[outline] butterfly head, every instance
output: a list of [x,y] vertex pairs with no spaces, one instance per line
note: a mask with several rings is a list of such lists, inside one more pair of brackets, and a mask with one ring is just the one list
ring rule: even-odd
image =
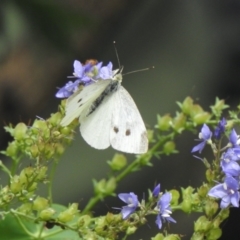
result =
[[113,80],[116,81],[122,82],[122,72],[123,68],[119,68],[121,69],[117,69],[113,71]]

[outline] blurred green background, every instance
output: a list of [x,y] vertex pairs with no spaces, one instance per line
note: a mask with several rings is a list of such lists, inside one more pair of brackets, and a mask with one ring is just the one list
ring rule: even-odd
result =
[[[3,130],[3,126],[10,122],[15,124],[21,121],[29,124],[37,117],[48,118],[51,112],[55,112],[60,101],[54,97],[58,87],[63,86],[73,71],[73,62],[76,58],[82,62],[90,58],[95,58],[106,63],[112,61],[115,67],[118,67],[113,45],[113,41],[117,41],[117,47],[121,63],[124,67],[124,73],[155,65],[155,70],[124,76],[123,84],[135,101],[148,128],[153,128],[156,123],[156,114],[174,113],[177,109],[176,101],[182,101],[187,96],[191,96],[207,110],[209,105],[214,103],[216,96],[226,99],[227,103],[234,106],[239,103],[240,79],[240,1],[218,1],[200,0],[194,1],[140,0],[88,1],[72,0],[1,0],[0,7],[0,97],[1,149],[5,148],[11,139]],[[115,151],[111,149],[99,151],[88,146],[77,131],[73,145],[69,147],[60,162],[54,182],[54,201],[64,204],[78,201],[83,207],[93,192],[91,178],[102,179],[109,170],[105,162],[111,159]],[[153,160],[154,166],[133,174],[122,182],[117,190],[118,193],[134,191],[141,198],[148,188],[153,188],[154,184],[160,182],[163,190],[167,189],[200,185],[204,176],[204,166],[190,154],[196,136],[186,134],[177,140],[177,148],[181,151],[180,155]],[[224,233],[222,239],[240,239],[239,227],[240,211],[235,208],[231,213],[231,217],[223,226]],[[192,232],[194,218],[175,212],[173,216],[179,223],[170,225],[170,231],[177,232],[187,236]],[[94,209],[96,214],[104,214],[108,211],[112,211],[112,207],[119,207],[123,205],[117,198],[108,198]],[[149,219],[149,225],[141,228],[136,239],[147,239],[158,232],[153,219]],[[5,177],[0,176],[3,183]],[[29,159],[26,164],[32,164]],[[134,157],[129,155],[130,161]]]

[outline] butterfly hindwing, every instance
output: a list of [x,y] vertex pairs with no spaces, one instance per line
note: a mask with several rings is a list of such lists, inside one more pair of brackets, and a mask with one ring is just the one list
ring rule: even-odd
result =
[[132,98],[128,92],[127,92],[121,85],[116,93],[114,101],[115,105],[113,109],[112,116],[110,134],[110,142],[111,146],[117,150],[129,153],[133,153],[138,154],[146,152],[148,148],[148,144],[147,133],[144,123],[140,114]]
[[60,124],[63,126],[67,126],[69,124],[76,118],[77,118],[82,115],[81,114],[85,113],[98,96],[104,91],[107,86],[112,80],[102,80],[97,82],[90,85],[85,86],[82,90],[80,89],[76,92],[67,100],[66,105],[66,113]]

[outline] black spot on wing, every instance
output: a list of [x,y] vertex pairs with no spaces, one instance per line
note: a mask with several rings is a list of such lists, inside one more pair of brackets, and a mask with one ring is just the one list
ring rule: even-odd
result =
[[131,133],[130,129],[127,129],[125,133],[126,136],[129,136]]
[[78,101],[79,104],[82,100],[82,99],[81,97]]
[[119,131],[119,129],[115,126],[113,129],[115,133],[118,133]]

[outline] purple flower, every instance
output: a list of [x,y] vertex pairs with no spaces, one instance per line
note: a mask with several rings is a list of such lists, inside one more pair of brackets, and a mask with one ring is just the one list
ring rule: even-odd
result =
[[225,126],[227,123],[225,119],[226,118],[222,118],[222,119],[218,124],[218,125],[215,130],[214,132],[214,136],[216,139],[220,139],[220,138],[222,134],[222,132],[223,134],[225,130]]
[[223,161],[221,163],[222,171],[227,175],[225,176],[230,176],[234,177],[239,178],[240,174],[240,167],[238,163],[234,161],[227,162]]
[[157,198],[160,192],[160,184],[158,184],[154,189],[152,192],[153,196],[156,198]]
[[225,208],[229,206],[231,204],[235,207],[239,207],[239,194],[238,190],[239,188],[239,184],[237,180],[230,176],[227,176],[225,179],[224,183],[216,185],[216,186],[211,189],[208,193],[209,196],[222,199],[220,205],[221,208]]
[[240,148],[229,148],[224,154],[223,152],[222,158],[221,156],[222,161],[228,162],[233,161],[239,161],[240,159]]
[[74,82],[70,81],[63,87],[59,89],[55,96],[58,98],[66,98],[70,96],[75,92],[76,92],[78,88],[80,83],[84,85],[88,85],[98,80],[99,79],[104,79],[102,80],[114,78],[113,77],[116,71],[112,71],[112,65],[111,61],[107,66],[102,67],[102,62],[98,63],[97,62],[96,60],[91,60],[87,61],[85,65],[81,64],[79,61],[75,60],[73,65],[74,67],[73,77],[77,78]]
[[199,139],[200,139],[203,141],[197,145],[193,148],[191,152],[195,152],[199,151],[200,154],[208,141],[209,143],[211,140],[212,133],[209,128],[205,123],[202,128],[200,133],[199,134]]
[[117,196],[124,202],[127,203],[127,206],[122,207],[122,209],[121,211],[123,219],[127,219],[136,209],[139,205],[138,196],[131,192],[129,194],[127,193],[122,193]]
[[162,195],[162,196],[159,200],[156,207],[156,210],[160,211],[159,212],[157,216],[156,223],[159,229],[161,229],[162,225],[162,223],[166,221],[171,222],[177,223],[176,222],[172,217],[170,217],[171,212],[170,203],[172,197],[171,193],[166,193]]
[[238,143],[239,138],[235,130],[236,129],[232,129],[232,130],[229,137],[230,147],[239,147],[239,141]]

